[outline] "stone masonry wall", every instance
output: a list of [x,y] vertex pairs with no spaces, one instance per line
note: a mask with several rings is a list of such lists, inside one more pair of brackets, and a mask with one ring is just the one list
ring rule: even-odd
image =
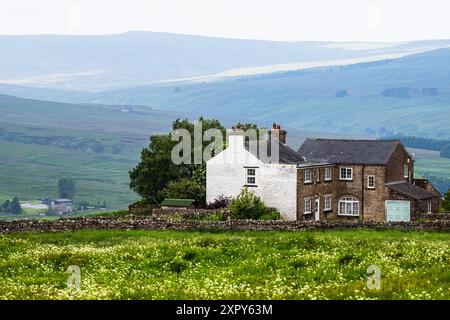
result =
[[339,229],[362,228],[392,228],[412,230],[443,230],[450,231],[450,214],[443,219],[424,222],[412,222],[406,223],[402,222],[390,223],[385,222],[363,221],[356,220],[352,221],[348,220],[311,222],[305,221],[266,221],[244,220],[233,220],[220,222],[188,221],[171,221],[167,219],[137,216],[115,217],[95,217],[61,218],[53,221],[43,220],[30,220],[0,221],[0,234],[19,232],[58,232],[82,230],[199,230],[206,230],[210,229],[221,230],[264,231],[294,231],[306,229]]
[[[335,218],[346,220],[358,219],[362,217],[367,220],[385,221],[384,202],[387,196],[384,184],[385,171],[383,166],[340,165],[332,167],[332,181],[324,181],[325,168],[311,168],[312,176],[312,182],[304,184],[304,171],[309,169],[298,170],[298,220],[314,220],[314,213],[303,215],[305,197],[311,197],[314,203],[315,196],[320,196],[320,219]],[[358,199],[361,205],[360,210],[363,214],[358,217],[352,217],[338,216],[338,204],[340,199],[345,196],[351,196]],[[353,169],[353,179],[349,181],[339,179],[339,171],[341,167],[348,167]],[[332,210],[324,211],[324,195],[332,195]],[[367,178],[370,175],[375,176],[375,189],[368,189]],[[319,170],[319,182],[317,179],[317,170]]]
[[391,157],[386,166],[386,175],[385,179],[386,183],[391,182],[403,181],[407,181],[409,179],[404,177],[404,165],[407,164],[409,171],[409,176],[411,180],[414,175],[414,169],[413,160],[406,150],[402,145],[398,145],[396,149],[393,153]]

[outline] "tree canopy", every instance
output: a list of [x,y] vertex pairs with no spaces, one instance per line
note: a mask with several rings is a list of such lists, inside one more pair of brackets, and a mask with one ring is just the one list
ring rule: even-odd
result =
[[10,212],[13,214],[21,214],[22,212],[22,210],[20,202],[18,197],[16,195],[11,202],[10,205]]
[[442,202],[442,207],[446,212],[450,212],[450,189],[447,189],[449,190],[445,193],[444,198]]
[[[165,134],[151,135],[149,146],[141,151],[141,159],[137,166],[129,172],[130,180],[130,188],[138,194],[145,200],[152,202],[154,200],[161,202],[166,193],[160,192],[171,182],[176,182],[185,178],[192,179],[200,186],[199,190],[204,193],[206,179],[204,161],[200,164],[176,164],[172,162],[171,155],[172,150],[178,143],[178,141],[172,141],[170,133]],[[202,123],[202,137],[207,129],[219,129],[222,133],[224,140],[226,131],[219,121],[214,119],[205,119],[201,116],[197,122],[192,122],[187,119],[182,120],[180,119],[175,120],[172,125],[172,130],[181,129],[185,129],[191,134],[191,144],[190,153],[191,161],[194,157],[194,127],[196,123]],[[202,141],[202,149],[211,143],[211,141]]]
[[21,206],[19,199],[16,195],[11,202],[11,200],[5,200],[1,206],[0,207],[0,212],[10,213],[15,214],[20,214],[23,212]]
[[73,199],[73,198],[76,193],[76,180],[73,178],[69,177],[65,177],[58,180],[58,193],[60,198],[62,198]]

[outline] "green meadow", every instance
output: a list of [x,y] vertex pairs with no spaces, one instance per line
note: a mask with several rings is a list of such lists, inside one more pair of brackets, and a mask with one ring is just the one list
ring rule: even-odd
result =
[[58,197],[57,182],[60,177],[72,176],[77,178],[77,193],[74,200],[78,201],[82,200],[94,204],[105,201],[108,206],[114,208],[121,208],[135,200],[136,196],[132,194],[128,187],[128,170],[134,166],[137,159],[131,156],[121,155],[101,155],[84,153],[48,146],[25,145],[0,140],[0,149],[6,152],[1,157],[0,176],[1,180],[0,193],[0,198],[11,198],[16,194],[23,202],[39,198]]
[[16,194],[23,203],[40,198],[58,198],[57,182],[59,178],[70,176],[77,178],[77,192],[74,199],[75,203],[86,201],[93,205],[106,202],[108,209],[123,209],[138,198],[129,188],[128,171],[137,164],[141,148],[147,144],[151,133],[165,131],[176,116],[167,112],[156,111],[148,107],[130,106],[114,106],[71,104],[24,99],[0,95],[0,199],[10,199]]
[[[270,232],[156,231],[82,231],[63,233],[19,233],[0,236],[0,299],[446,299],[450,299],[450,233],[384,230],[334,230],[326,231]],[[79,289],[66,287],[69,275],[65,271],[72,265],[79,266],[81,274]],[[372,264],[380,269],[380,289],[367,287],[367,270]]]

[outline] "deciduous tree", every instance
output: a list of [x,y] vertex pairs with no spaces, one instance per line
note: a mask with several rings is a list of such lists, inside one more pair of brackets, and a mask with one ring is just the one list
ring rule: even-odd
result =
[[59,197],[62,198],[73,199],[73,198],[76,193],[76,180],[73,178],[69,177],[65,177],[58,180],[58,189]]

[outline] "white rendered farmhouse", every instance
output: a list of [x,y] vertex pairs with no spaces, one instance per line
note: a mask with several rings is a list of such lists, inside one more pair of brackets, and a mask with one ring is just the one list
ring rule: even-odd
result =
[[245,134],[242,129],[236,128],[227,130],[227,143],[228,147],[207,162],[206,181],[207,188],[206,197],[207,202],[211,202],[221,195],[234,197],[238,196],[244,186],[253,191],[265,202],[267,206],[277,208],[286,220],[296,220],[297,208],[297,165],[302,159],[295,151],[285,144],[286,132],[275,125],[269,133],[269,142],[260,141],[254,148],[245,143]]

